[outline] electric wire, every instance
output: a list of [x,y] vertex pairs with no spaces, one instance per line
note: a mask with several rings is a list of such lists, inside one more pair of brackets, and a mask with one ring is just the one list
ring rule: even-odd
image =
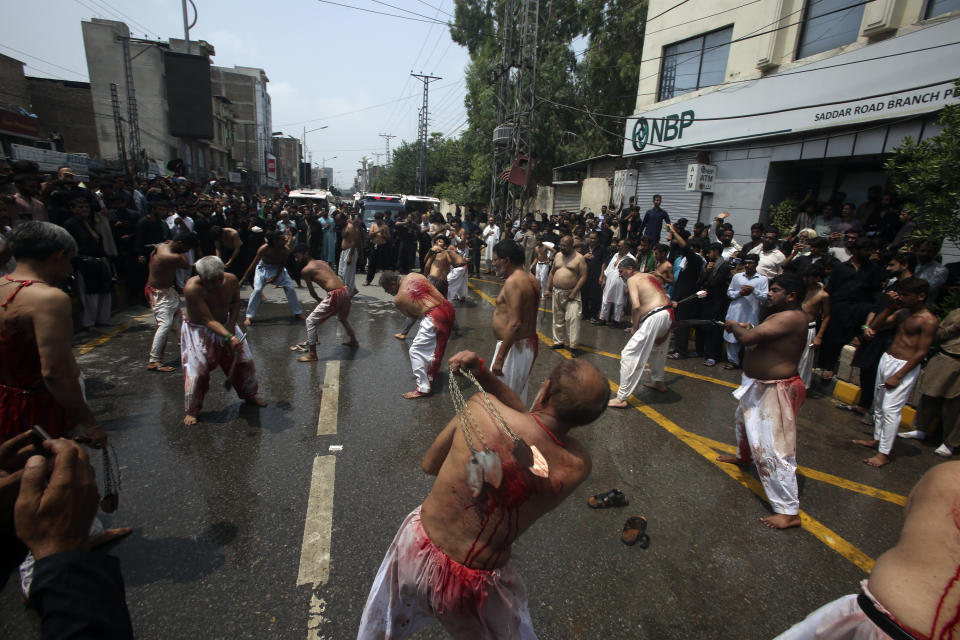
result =
[[447,23],[437,20],[425,19],[389,13],[360,7],[356,6],[332,1],[333,0],[315,0],[321,3],[355,10],[369,13],[391,17],[413,21],[428,23],[445,25]]

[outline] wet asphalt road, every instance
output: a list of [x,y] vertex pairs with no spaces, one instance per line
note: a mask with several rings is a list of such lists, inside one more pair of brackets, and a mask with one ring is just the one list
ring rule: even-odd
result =
[[[392,337],[403,321],[381,290],[362,287],[351,316],[362,346],[355,351],[340,345],[344,332],[332,320],[320,328],[320,363],[298,364],[287,347],[304,339],[303,323],[291,321],[280,291],[271,290],[249,335],[266,409],[246,406],[221,386],[222,372],[214,372],[198,427],[183,427],[182,374],[147,373],[144,367],[154,324],[148,315],[79,358],[91,405],[118,452],[123,476],[119,511],[103,518],[108,526],[132,526],[134,535],[109,549],[122,563],[130,612],[138,638],[354,638],[369,587],[384,553],[404,516],[422,501],[433,480],[419,471],[422,454],[453,414],[445,372],[438,380],[439,394],[412,402],[399,397],[413,386],[405,345]],[[902,500],[923,472],[940,461],[925,444],[899,441],[894,464],[878,471],[860,463],[866,452],[845,443],[870,431],[851,414],[834,409],[828,397],[810,399],[801,411],[798,442],[800,464],[811,471],[800,477],[801,508],[808,516],[804,529],[774,532],[757,523],[769,506],[745,485],[755,484],[755,470],[742,474],[711,461],[717,446],[734,444],[732,391],[740,376],[690,360],[668,361],[667,394],[637,388],[638,408],[606,412],[597,422],[575,433],[593,455],[593,474],[565,503],[533,526],[516,545],[512,559],[526,582],[534,624],[540,638],[771,638],[824,603],[856,589],[873,560],[897,541],[902,520]],[[313,463],[317,456],[335,456],[329,576],[325,584],[297,586]],[[447,354],[467,348],[492,357],[491,306],[484,296],[496,296],[497,283],[472,280],[474,304],[456,309],[464,335],[449,342]],[[616,384],[624,332],[583,324],[582,342],[598,352],[584,355]],[[23,610],[12,579],[0,595],[0,638],[40,637],[37,616]],[[341,361],[336,434],[316,436],[322,393],[334,393],[324,375],[330,360]],[[637,513],[649,518],[650,548],[628,547],[619,542],[623,520]],[[615,487],[627,493],[631,505],[621,509],[588,510],[587,497]],[[530,381],[534,389],[564,355],[542,347]],[[541,311],[540,331],[549,339],[551,315]],[[446,638],[436,624],[416,638]],[[308,295],[303,288],[297,292],[309,312]]]

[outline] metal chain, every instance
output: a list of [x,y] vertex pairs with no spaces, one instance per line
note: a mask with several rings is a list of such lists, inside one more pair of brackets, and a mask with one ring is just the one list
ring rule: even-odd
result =
[[449,383],[449,387],[455,411],[460,423],[461,430],[468,445],[471,451],[476,451],[473,442],[472,434],[476,434],[478,438],[482,443],[484,448],[488,448],[484,437],[482,431],[476,423],[471,411],[467,406],[461,390],[455,379],[455,376],[451,373],[448,377]]
[[510,438],[514,442],[518,441],[519,439],[515,432],[510,428],[491,400],[486,392],[470,371],[464,371],[463,375],[474,384],[482,395],[489,413],[500,430]]

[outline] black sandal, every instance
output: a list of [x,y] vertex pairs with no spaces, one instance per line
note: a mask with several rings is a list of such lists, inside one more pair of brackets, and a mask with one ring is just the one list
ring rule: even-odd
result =
[[650,542],[649,537],[645,532],[647,521],[645,517],[641,516],[635,516],[627,519],[623,526],[621,540],[625,545],[632,546],[640,542],[640,547],[644,549],[648,548]]
[[629,503],[624,494],[617,489],[613,489],[605,493],[595,495],[588,499],[588,507],[595,509],[603,509],[607,508],[627,506]]

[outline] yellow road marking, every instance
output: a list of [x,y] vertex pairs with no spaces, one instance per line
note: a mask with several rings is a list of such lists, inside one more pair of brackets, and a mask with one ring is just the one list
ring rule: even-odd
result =
[[[492,304],[495,304],[495,300],[484,293],[477,288],[469,284],[468,281],[468,286],[483,297],[486,300]],[[475,278],[470,278],[470,280],[492,284],[502,286],[503,282],[497,282]],[[553,314],[552,310],[542,307],[538,307],[538,310],[544,312]]]
[[[735,389],[739,387],[738,384],[704,375],[670,367],[665,367],[665,371],[683,376],[706,381],[723,386]],[[621,359],[620,355],[591,348],[586,346],[580,345],[577,349],[616,359]]]
[[[722,471],[762,499],[767,498],[758,480],[735,465],[717,462],[715,449],[732,452],[733,446],[704,437],[684,429],[651,407],[631,396],[627,399],[629,404],[680,440]],[[861,550],[805,511],[800,509],[801,527],[868,574],[871,570],[875,561]],[[812,479],[826,482],[870,496],[900,504],[904,497],[804,467],[802,472]],[[538,335],[548,346],[552,344],[552,340],[538,330]],[[569,359],[573,356],[565,349],[558,349],[557,353]],[[608,383],[613,391],[618,390],[618,385],[608,378]],[[490,297],[475,288],[471,287],[490,303]]]
[[76,347],[74,351],[76,357],[84,355],[99,346],[100,346],[132,326],[134,322],[146,319],[152,316],[152,312],[149,312],[135,317],[128,321],[120,324],[114,327],[97,338],[84,343]]
[[502,286],[503,282],[493,281],[479,278],[475,277],[470,277],[469,280]]

